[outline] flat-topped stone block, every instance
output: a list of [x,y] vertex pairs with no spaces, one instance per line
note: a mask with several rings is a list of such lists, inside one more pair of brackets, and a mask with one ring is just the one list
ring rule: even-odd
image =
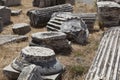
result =
[[26,23],[17,23],[19,24],[14,24],[12,29],[15,34],[23,35],[27,33],[31,30],[30,25]]
[[71,52],[71,46],[69,42],[66,38],[66,34],[61,32],[40,32],[32,34],[32,40],[30,44],[30,46],[40,46],[47,47],[52,49],[57,53],[66,53],[64,52],[69,53]]
[[7,8],[9,7],[2,6],[0,6],[0,17],[2,18],[3,24],[9,24],[11,19],[11,10]]

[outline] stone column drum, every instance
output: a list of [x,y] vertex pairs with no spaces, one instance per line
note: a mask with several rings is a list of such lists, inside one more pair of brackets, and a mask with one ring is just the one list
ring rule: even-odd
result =
[[[28,66],[32,64],[37,65],[35,66],[39,66],[39,70],[41,74],[40,76],[45,80],[45,79],[56,80],[64,70],[64,66],[55,58],[55,54],[53,50],[47,48],[41,47],[28,47],[30,46],[26,47],[23,49],[22,50],[19,57],[18,57],[9,65],[11,69],[8,69],[8,67],[5,67],[3,71],[5,75],[12,79],[14,79],[18,78],[18,75],[14,76],[9,76],[15,74],[20,74],[23,69]],[[54,79],[51,79],[51,77],[53,78],[54,76]],[[58,76],[55,76],[56,75]]]

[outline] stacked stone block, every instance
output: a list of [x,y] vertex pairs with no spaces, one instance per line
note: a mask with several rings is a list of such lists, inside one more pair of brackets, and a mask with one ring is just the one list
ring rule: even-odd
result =
[[1,16],[0,19],[0,33],[3,29],[3,22]]

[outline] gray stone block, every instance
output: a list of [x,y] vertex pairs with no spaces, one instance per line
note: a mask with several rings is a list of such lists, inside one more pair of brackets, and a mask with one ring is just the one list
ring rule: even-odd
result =
[[50,20],[51,16],[54,12],[72,12],[73,10],[73,9],[72,5],[68,4],[62,4],[64,5],[60,5],[49,7],[37,9],[34,9],[27,12],[28,17],[29,15],[31,25],[34,27],[43,27],[43,25],[44,25]]
[[19,24],[14,24],[12,29],[15,34],[23,35],[27,33],[31,30],[30,25],[26,23],[17,23]]
[[68,12],[57,12],[59,13],[54,13],[52,16],[52,17],[47,24],[47,26],[46,26],[48,31],[59,31],[63,32],[67,34],[67,39],[72,40],[70,41],[74,41],[80,44],[82,44],[86,43],[88,38],[89,32],[87,28],[87,26],[83,20],[78,16],[75,15],[75,14]]
[[9,24],[10,23],[11,15],[11,10],[7,8],[9,7],[1,6],[0,6],[0,17],[2,18],[3,24]]
[[99,1],[101,2],[97,2],[98,10],[98,12],[99,24],[102,28],[102,26],[105,27],[105,26],[109,27],[116,26],[120,25],[120,16],[119,18],[120,14],[120,4],[110,1]]
[[32,34],[32,42],[29,44],[32,46],[40,46],[47,47],[52,49],[57,53],[66,53],[66,54],[71,52],[71,45],[70,45],[68,40],[66,38],[66,34],[65,34],[61,32],[40,32],[38,33]]
[[15,42],[19,42],[27,40],[29,38],[27,36],[23,36],[13,35],[0,35],[0,45],[3,45],[9,43]]
[[43,80],[41,76],[41,71],[40,73],[39,67],[38,67],[35,65],[31,65],[26,67],[25,67],[20,74],[17,80]]

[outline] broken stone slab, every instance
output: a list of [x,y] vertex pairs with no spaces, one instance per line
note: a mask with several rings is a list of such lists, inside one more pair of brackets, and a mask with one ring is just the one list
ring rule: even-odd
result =
[[86,80],[120,80],[120,76],[119,78],[120,73],[119,72],[120,68],[119,64],[120,66],[120,26],[116,26],[114,27],[113,27],[109,29],[105,32],[104,33],[102,38],[101,39],[98,50],[95,57],[89,70],[85,79]]
[[13,35],[0,35],[0,45],[3,45],[9,43],[15,42],[19,42],[27,40],[29,38],[27,36],[23,36]]
[[3,73],[9,80],[13,80],[17,79],[20,73],[19,71],[14,70],[11,66],[11,64],[7,66],[3,69]]
[[12,29],[14,33],[19,35],[23,35],[27,33],[31,30],[30,25],[26,23],[17,23],[19,24],[14,24]]
[[21,5],[21,0],[1,0],[0,3],[2,6],[16,6]]
[[72,12],[73,10],[73,6],[69,4],[62,4],[64,5],[60,5],[49,7],[37,9],[34,9],[27,12],[28,17],[29,15],[31,25],[34,27],[44,27],[42,26],[47,24],[46,23],[50,20],[51,16],[54,12]]
[[1,6],[0,6],[0,17],[2,18],[3,24],[9,24],[10,23],[11,15],[11,10],[7,8],[9,7]]
[[66,38],[66,34],[65,34],[61,32],[40,32],[32,34],[32,42],[31,40],[30,46],[40,46],[47,47],[52,49],[57,53],[66,53],[66,54],[71,52],[71,46],[69,42]]
[[107,1],[99,1],[101,2],[97,2],[98,12],[99,25],[102,27],[106,27],[107,25],[107,27],[118,26],[120,25],[120,16],[119,18],[120,14],[120,4],[116,3],[117,2]]
[[11,12],[11,16],[16,16],[21,14],[22,12],[21,8],[20,10],[12,10]]
[[[13,74],[12,73],[14,73],[14,75],[17,75],[19,73],[20,75],[18,79],[18,80],[23,78],[25,76],[26,78],[31,77],[29,78],[33,78],[32,79],[36,77],[36,75],[39,75],[39,73],[44,80],[48,79],[48,80],[53,78],[53,80],[56,80],[56,78],[60,77],[60,73],[61,75],[64,70],[64,66],[55,58],[55,54],[53,50],[48,48],[40,47],[32,47],[28,46],[24,48],[23,48],[21,52],[19,57],[14,60],[10,65],[10,68],[7,68],[6,73],[5,75],[9,78],[17,80],[17,78],[18,77],[14,76],[9,76]],[[33,66],[31,69],[30,65],[35,65],[35,69]],[[32,75],[30,76],[29,76],[29,72]],[[27,76],[24,75],[27,75],[28,73],[28,77]],[[13,70],[10,69],[12,68]],[[25,69],[26,68],[28,69]]]
[[30,65],[30,66],[25,67],[20,74],[17,80],[43,80],[41,76],[41,71],[40,71],[38,66],[34,65]]
[[61,80],[61,79],[60,76],[61,78],[61,73],[56,74],[52,75],[44,76],[41,75],[41,67],[39,66],[34,65],[30,65],[30,66],[25,67],[20,74],[17,80],[49,80],[47,79],[52,80]]
[[87,26],[83,20],[78,16],[75,15],[75,14],[68,12],[57,12],[59,13],[54,13],[52,16],[52,17],[47,24],[47,26],[46,26],[48,31],[58,31],[63,32],[67,34],[67,39],[68,39],[77,43],[82,44],[86,43],[88,38],[89,32]]

